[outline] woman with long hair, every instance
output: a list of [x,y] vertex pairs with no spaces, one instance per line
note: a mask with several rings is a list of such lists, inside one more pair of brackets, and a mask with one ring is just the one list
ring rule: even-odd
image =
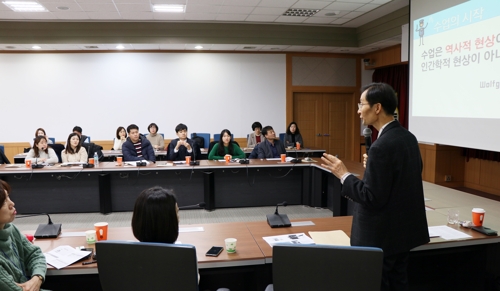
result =
[[288,147],[295,147],[297,142],[299,143],[301,147],[304,147],[304,145],[302,137],[300,133],[300,131],[296,122],[292,121],[287,128],[285,136],[285,146]]
[[33,163],[40,163],[53,164],[58,163],[58,158],[54,150],[47,145],[47,140],[45,136],[36,136],[32,149],[28,153],[25,159],[29,159]]
[[114,140],[113,150],[122,150],[122,146],[123,144],[127,139],[127,134],[126,129],[122,126],[121,126],[117,128],[116,133],[116,137]]
[[227,128],[221,131],[219,143],[215,144],[209,154],[208,159],[211,160],[219,160],[223,159],[228,155],[232,158],[238,158],[243,159],[246,157],[244,153],[239,146],[232,142],[231,137],[231,133]]
[[88,159],[88,154],[84,146],[83,148],[80,141],[80,136],[76,133],[71,133],[68,137],[65,150],[62,151],[61,156],[63,163],[72,162],[81,162],[86,163]]

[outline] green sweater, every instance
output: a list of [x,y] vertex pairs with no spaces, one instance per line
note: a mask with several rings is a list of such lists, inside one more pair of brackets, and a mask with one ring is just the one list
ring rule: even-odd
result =
[[[14,290],[19,291],[23,290],[14,283],[23,283],[31,279],[32,275],[40,275],[45,278],[47,266],[45,258],[40,248],[29,242],[23,234],[12,224],[6,224],[4,229],[0,230],[0,290],[5,291]],[[28,278],[25,277],[23,273],[24,272],[18,268],[22,268]]]
[[[213,147],[209,154],[208,159],[211,160],[220,160],[224,159],[224,156],[220,156],[218,155],[218,151],[219,143],[218,143],[213,146]],[[242,159],[246,158],[246,157],[245,153],[241,150],[241,148],[233,143],[230,144],[233,146],[233,153],[232,158],[235,159],[237,158]],[[224,147],[224,150],[225,154],[229,154],[229,150],[228,147]]]

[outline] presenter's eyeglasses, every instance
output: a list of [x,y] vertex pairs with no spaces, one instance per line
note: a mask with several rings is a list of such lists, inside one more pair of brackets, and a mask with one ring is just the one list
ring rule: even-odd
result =
[[364,103],[366,104],[360,103],[358,103],[358,109],[360,110],[361,109],[363,105],[371,105],[368,103]]

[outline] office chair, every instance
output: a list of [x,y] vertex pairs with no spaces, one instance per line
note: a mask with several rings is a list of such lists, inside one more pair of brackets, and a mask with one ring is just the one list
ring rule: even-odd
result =
[[55,144],[49,144],[48,147],[52,148],[56,154],[58,158],[58,162],[61,163],[62,163],[62,159],[61,154],[64,149],[65,149],[64,145],[60,144]]
[[[218,134],[214,134],[214,141],[218,141],[216,142],[220,141],[220,133]],[[231,140],[234,140],[234,134],[231,134]]]
[[279,136],[279,138],[283,145],[285,145],[285,133],[280,133]]
[[191,139],[196,136],[199,136],[204,138],[204,144],[203,148],[207,148],[209,147],[210,139],[210,133],[192,133],[191,135]]
[[355,290],[360,291],[380,291],[383,262],[383,252],[380,248],[364,247],[353,247],[322,245],[287,245],[283,244],[273,246],[273,284],[267,287],[265,291],[280,291],[307,290],[324,291],[328,290],[345,291]]
[[198,276],[197,259],[195,247],[191,245],[177,244],[133,242],[125,241],[101,241],[96,243],[96,253],[98,257],[98,271],[102,289],[105,291],[151,290],[198,291]]

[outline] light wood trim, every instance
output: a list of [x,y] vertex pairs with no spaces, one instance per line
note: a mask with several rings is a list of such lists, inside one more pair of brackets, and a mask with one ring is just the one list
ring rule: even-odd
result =
[[379,68],[397,65],[403,64],[407,64],[409,62],[401,62],[401,45],[398,45],[386,48],[370,53],[364,55],[363,58],[369,58],[371,63],[375,63],[369,66],[365,66],[365,69],[369,69],[371,70]]

